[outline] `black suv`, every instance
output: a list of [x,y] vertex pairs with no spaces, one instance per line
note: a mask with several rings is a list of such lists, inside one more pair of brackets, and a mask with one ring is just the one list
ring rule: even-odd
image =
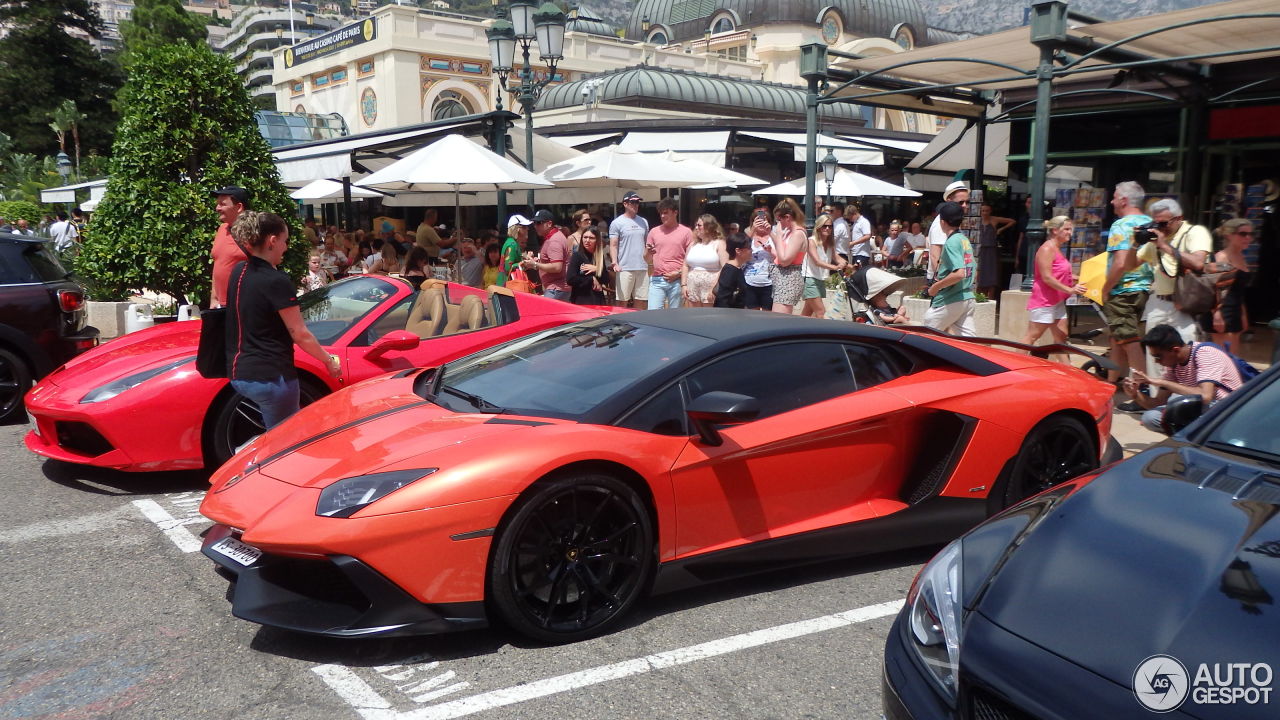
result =
[[76,355],[95,346],[99,331],[87,325],[84,289],[63,267],[46,238],[0,233],[0,422],[7,422],[23,411],[22,398],[35,379],[42,377]]

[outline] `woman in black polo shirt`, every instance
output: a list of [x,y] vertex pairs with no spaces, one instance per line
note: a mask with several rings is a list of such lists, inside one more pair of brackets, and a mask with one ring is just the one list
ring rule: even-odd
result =
[[259,406],[266,429],[276,425],[299,409],[299,386],[293,359],[293,343],[321,362],[333,377],[340,377],[341,371],[338,358],[327,353],[303,322],[292,280],[277,268],[287,248],[289,233],[287,224],[276,214],[247,211],[239,216],[231,230],[232,236],[250,257],[233,268],[228,286],[227,321],[228,372],[233,389]]

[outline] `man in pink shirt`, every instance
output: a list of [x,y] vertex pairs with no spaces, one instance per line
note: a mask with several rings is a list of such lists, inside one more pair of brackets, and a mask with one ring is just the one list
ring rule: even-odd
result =
[[222,221],[216,232],[211,251],[211,256],[213,261],[211,299],[210,307],[216,308],[225,305],[227,286],[232,269],[240,262],[246,260],[247,256],[231,236],[230,227],[249,206],[248,192],[244,188],[236,186],[227,186],[213,192],[217,199],[215,210]]
[[568,302],[570,295],[570,288],[567,282],[566,269],[571,250],[567,239],[556,225],[554,216],[546,209],[536,211],[532,219],[534,229],[542,239],[541,247],[536,261],[528,261],[527,265],[532,269],[536,269],[541,279],[544,296]]
[[687,250],[693,241],[692,230],[678,222],[678,202],[670,197],[658,201],[657,208],[662,224],[650,230],[646,239],[646,259],[652,262],[648,302],[648,309],[680,308],[682,294],[681,275]]

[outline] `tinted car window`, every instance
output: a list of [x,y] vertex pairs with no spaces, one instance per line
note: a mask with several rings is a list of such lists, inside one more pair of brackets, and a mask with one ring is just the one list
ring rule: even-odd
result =
[[66,279],[68,273],[51,250],[48,243],[30,243],[25,246],[24,253],[28,263],[36,275],[35,281],[54,281]]
[[857,389],[863,389],[889,381],[903,374],[902,361],[894,353],[879,348],[861,345],[849,345],[846,349]]
[[857,389],[844,346],[838,343],[820,342],[796,342],[764,346],[739,352],[714,362],[692,373],[687,380],[690,399],[712,391],[726,391],[755,397],[760,402],[762,418],[796,409],[852,392]]
[[1207,444],[1225,449],[1238,448],[1248,451],[1252,454],[1264,454],[1280,460],[1280,433],[1275,432],[1277,423],[1280,418],[1280,382],[1271,381],[1246,401],[1231,408],[1229,412],[1206,439]]
[[[602,318],[535,334],[447,364],[441,386],[455,388],[515,413],[554,417],[576,418],[622,390],[640,381],[657,370],[711,343],[709,339],[680,332]],[[456,397],[440,391],[436,401],[458,411],[472,411]]]
[[690,434],[687,430],[684,399],[680,384],[676,383],[639,406],[620,421],[618,426],[656,434],[677,436]]

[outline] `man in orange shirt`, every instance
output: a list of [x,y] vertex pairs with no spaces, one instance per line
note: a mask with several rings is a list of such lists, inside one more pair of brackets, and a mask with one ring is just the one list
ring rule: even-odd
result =
[[222,307],[226,300],[226,291],[231,271],[237,263],[247,259],[246,255],[231,236],[230,227],[249,206],[248,192],[244,188],[236,186],[227,186],[212,192],[217,198],[216,210],[222,222],[216,232],[211,252],[213,261],[211,299],[210,308]]

